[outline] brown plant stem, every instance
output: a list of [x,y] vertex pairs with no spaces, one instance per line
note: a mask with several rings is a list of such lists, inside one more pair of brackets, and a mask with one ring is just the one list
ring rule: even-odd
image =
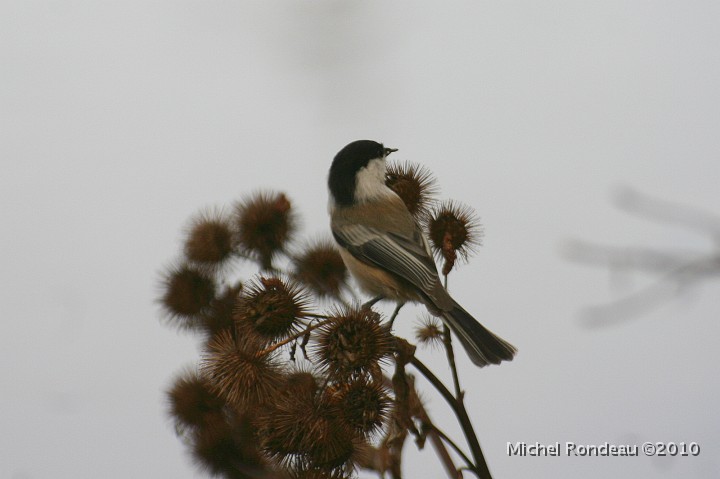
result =
[[310,332],[330,322],[330,318],[312,325],[310,325],[302,331],[295,334],[263,350],[256,353],[256,357],[260,357],[270,353],[274,351],[280,347],[300,338]]
[[455,398],[461,399],[463,395],[460,385],[459,380],[454,354],[453,348],[451,340],[451,336],[450,329],[445,325],[443,325],[443,343],[445,347],[449,365],[452,373],[453,382],[455,391]]
[[471,471],[475,473],[480,479],[492,479],[491,475],[478,440],[463,401],[462,397],[455,398],[443,383],[417,357],[413,357],[410,362],[438,391],[448,403],[455,414],[462,429],[471,451],[475,464],[471,467]]
[[[459,377],[456,365],[452,343],[450,330],[448,326],[443,323],[443,343],[445,347],[448,361],[452,375],[456,398],[461,399],[463,394],[460,386]],[[444,286],[447,291],[448,285],[448,276],[444,275]]]
[[474,466],[472,462],[460,447],[448,436],[433,423],[429,421],[429,425],[432,429],[430,432],[431,439],[434,437],[441,439],[451,446],[452,449],[461,457],[468,467],[472,469]]
[[[431,420],[428,413],[418,395],[417,391],[413,385],[409,392],[413,395],[414,402],[417,406],[419,419],[430,427],[428,434],[432,445],[434,449],[445,469],[450,479],[456,479],[462,476],[460,473],[442,440],[445,439],[465,461],[472,468],[472,463],[462,451],[458,449],[454,442],[435,426]],[[392,381],[385,376],[384,383],[387,387],[392,387]]]
[[441,436],[437,432],[431,424],[433,428],[428,434],[432,445],[436,452],[448,475],[452,479],[457,479],[462,477],[461,473],[455,465],[444,444]]

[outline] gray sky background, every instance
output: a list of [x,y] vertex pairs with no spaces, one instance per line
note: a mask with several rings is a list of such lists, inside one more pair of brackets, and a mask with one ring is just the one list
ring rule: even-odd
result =
[[[176,256],[188,217],[202,208],[225,205],[262,186],[286,191],[300,211],[307,236],[327,233],[325,176],[333,154],[352,139],[373,138],[400,149],[396,158],[422,163],[436,173],[444,196],[475,206],[486,229],[479,255],[450,278],[452,292],[465,308],[521,350],[513,363],[479,370],[459,355],[467,402],[490,466],[496,477],[671,477],[714,478],[720,476],[720,384],[717,379],[718,283],[713,281],[616,326],[589,330],[578,317],[582,308],[619,298],[653,280],[638,273],[617,285],[607,271],[566,262],[559,254],[561,242],[575,237],[611,244],[710,251],[713,245],[701,234],[623,214],[611,202],[612,189],[629,185],[651,195],[720,212],[720,27],[720,4],[712,1],[495,2],[343,1],[140,1],[0,1],[0,218],[4,226],[0,254],[0,379],[0,478],[200,478],[165,415],[164,391],[177,371],[198,359],[196,340],[162,326],[156,305],[159,270]],[[645,441],[699,442],[700,457],[652,458],[518,458],[505,455],[507,441],[641,444]],[[442,470],[430,449],[419,453],[407,444],[407,477],[441,477]],[[429,411],[460,441],[460,434],[448,409],[431,389],[424,389]],[[399,334],[411,334],[413,315],[408,310],[399,320]],[[421,353],[443,373],[441,356]]]

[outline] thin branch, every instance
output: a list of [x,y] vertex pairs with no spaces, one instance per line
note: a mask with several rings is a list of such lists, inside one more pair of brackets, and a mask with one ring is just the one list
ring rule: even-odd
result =
[[446,350],[448,362],[451,370],[455,393],[455,397],[459,400],[461,400],[463,393],[460,386],[459,378],[452,344],[450,330],[447,325],[443,324],[443,343]]
[[654,304],[672,297],[706,278],[720,276],[720,216],[695,208],[646,196],[631,189],[627,188],[616,193],[616,203],[618,207],[628,212],[657,221],[685,226],[709,235],[715,244],[715,252],[705,253],[682,251],[660,251],[647,248],[623,248],[606,246],[580,241],[568,242],[562,250],[568,259],[587,263],[604,265],[611,269],[636,270],[661,274],[661,276],[644,288],[611,303],[587,308],[582,316],[588,326],[606,325],[623,319],[629,314],[636,314]]
[[413,357],[410,362],[439,392],[450,406],[455,414],[462,429],[471,451],[475,464],[471,469],[476,475],[482,479],[492,479],[491,475],[478,440],[466,409],[463,402],[455,398],[452,394],[445,386],[417,357]]
[[[413,381],[410,390],[411,400],[417,409],[416,413],[420,420],[426,425],[430,427],[428,435],[433,446],[450,479],[458,479],[459,475],[459,471],[454,462],[441,438],[444,434],[435,427],[430,418],[428,413],[419,397]],[[461,457],[467,458],[464,454],[460,451]],[[472,462],[466,461],[471,467]],[[455,445],[450,441],[451,445]]]
[[641,193],[631,188],[622,188],[615,194],[615,202],[618,207],[631,213],[657,220],[663,222],[680,224],[712,235],[716,241],[720,240],[720,217],[712,213],[692,207],[654,198]]
[[466,464],[468,468],[473,469],[474,465],[472,462],[460,447],[448,436],[433,423],[431,421],[429,424],[432,428],[432,432],[436,434],[440,438],[449,444],[453,449],[463,460]]
[[304,316],[318,319],[330,319],[330,317],[326,315],[321,314],[309,313],[305,313]]
[[651,272],[665,272],[683,266],[702,254],[695,252],[665,252],[642,247],[617,247],[598,244],[581,240],[571,240],[562,245],[561,252],[568,260],[589,264],[597,264],[620,270],[641,270]]
[[684,289],[707,276],[714,275],[720,275],[720,256],[712,255],[681,266],[671,271],[648,286],[632,294],[611,303],[587,308],[582,315],[588,326],[596,326],[607,325],[624,319],[628,314],[637,313],[645,309],[663,299],[667,299],[677,294]]
[[457,479],[462,476],[459,470],[454,463],[442,440],[442,438],[435,429],[431,429],[428,434],[432,445],[436,452],[448,475],[452,479]]
[[[443,323],[443,342],[446,352],[449,365],[451,370],[455,393],[455,397],[459,400],[461,400],[463,395],[460,385],[459,379],[452,342],[450,329],[447,325]],[[448,285],[448,275],[444,275],[444,286],[447,291]]]
[[279,342],[274,344],[263,350],[256,353],[256,357],[260,357],[268,354],[276,350],[282,346],[296,340],[310,332],[324,325],[329,323],[332,319],[328,319],[309,326],[303,330],[299,332],[294,334],[287,338]]

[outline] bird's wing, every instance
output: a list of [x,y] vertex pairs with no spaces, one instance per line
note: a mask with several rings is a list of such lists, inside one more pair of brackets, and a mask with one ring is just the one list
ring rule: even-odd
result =
[[415,286],[426,294],[434,290],[438,282],[438,275],[436,266],[431,256],[425,239],[419,229],[415,228],[410,235],[380,230],[372,227],[355,224],[347,224],[333,228],[333,235],[340,245],[344,247],[357,259],[365,263],[376,266],[393,273]]

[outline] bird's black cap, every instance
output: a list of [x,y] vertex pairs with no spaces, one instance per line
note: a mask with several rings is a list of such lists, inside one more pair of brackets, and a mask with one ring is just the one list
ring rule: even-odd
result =
[[328,181],[328,185],[331,193],[336,203],[341,206],[350,206],[353,202],[353,197],[356,184],[356,175],[357,171],[366,166],[371,160],[383,157],[397,149],[386,148],[380,143],[370,140],[357,140],[347,145],[337,153],[331,166]]

